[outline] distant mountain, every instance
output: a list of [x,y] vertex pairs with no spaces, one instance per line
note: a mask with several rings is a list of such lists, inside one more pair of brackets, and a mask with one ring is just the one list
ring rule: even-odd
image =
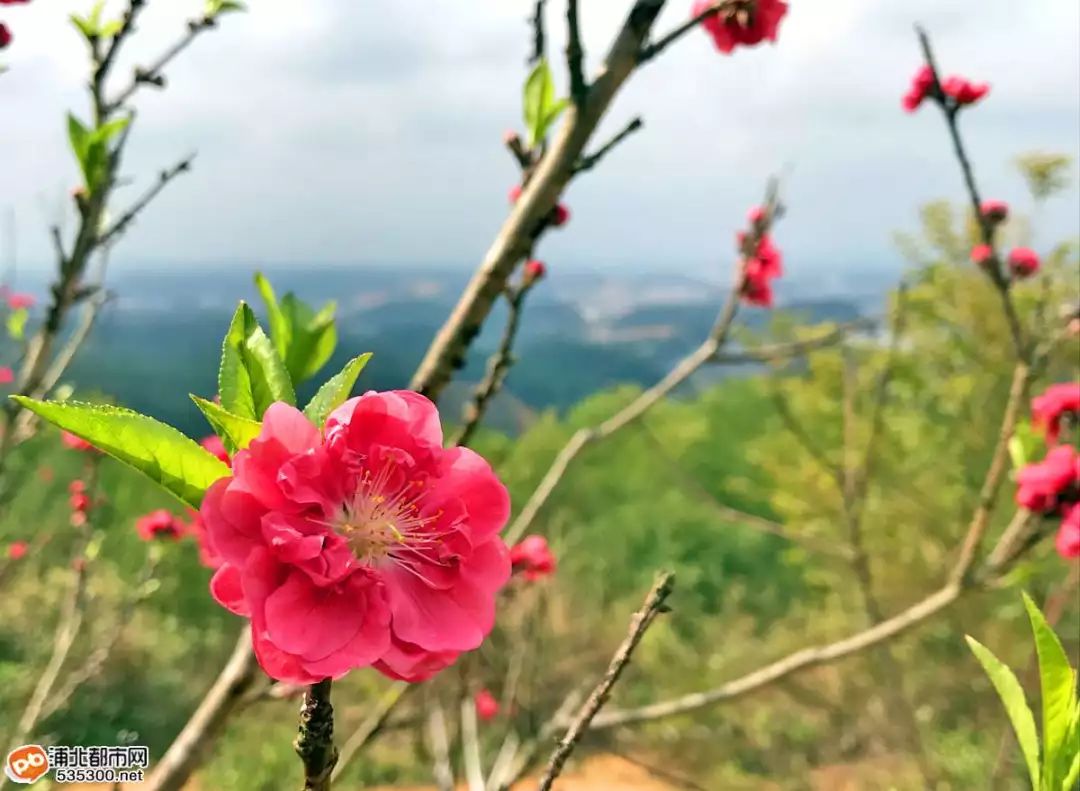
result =
[[[519,431],[533,411],[545,408],[564,409],[594,391],[620,383],[650,384],[705,337],[714,321],[725,291],[718,285],[676,275],[581,273],[556,274],[530,295],[517,346],[518,363],[509,375],[507,391],[492,408],[491,424],[507,431]],[[127,274],[110,284],[118,298],[106,310],[68,377],[80,390],[110,393],[124,403],[198,435],[206,427],[185,393],[213,396],[220,340],[238,298],[246,298],[261,312],[249,271],[226,269],[216,275],[211,289],[203,277],[179,272]],[[433,336],[450,311],[467,279],[465,273],[404,267],[345,270],[278,269],[268,272],[279,294],[291,289],[308,302],[338,301],[340,337],[338,350],[324,373],[329,374],[358,352],[373,351],[376,357],[362,376],[361,387],[382,389],[405,386]],[[478,381],[502,331],[505,310],[499,305],[480,336],[460,377],[443,402],[451,416],[469,395],[469,383]],[[873,309],[867,302],[811,293],[803,286],[799,299],[784,307],[807,321],[848,321]],[[746,326],[760,329],[771,317],[766,311],[746,310],[740,320]],[[305,398],[315,389],[312,383],[300,395]]]

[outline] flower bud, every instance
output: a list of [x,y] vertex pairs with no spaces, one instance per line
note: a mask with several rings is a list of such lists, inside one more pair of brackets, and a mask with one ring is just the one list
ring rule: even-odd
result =
[[524,269],[524,279],[526,283],[530,285],[543,278],[546,274],[546,265],[541,261],[533,259],[526,262]]
[[560,203],[554,209],[552,215],[551,224],[555,227],[562,227],[570,220],[570,211],[565,205]]
[[1040,266],[1040,261],[1037,253],[1029,248],[1023,247],[1013,248],[1008,257],[1008,265],[1014,277],[1021,279],[1029,277],[1035,274],[1038,270]]

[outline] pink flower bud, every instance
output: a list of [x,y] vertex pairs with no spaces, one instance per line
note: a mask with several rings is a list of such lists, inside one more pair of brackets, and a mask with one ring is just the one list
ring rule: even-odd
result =
[[989,83],[974,83],[962,77],[956,76],[949,76],[942,84],[942,91],[955,101],[957,105],[964,106],[974,104],[986,95],[990,91]]
[[978,244],[973,247],[970,253],[970,259],[975,263],[981,266],[986,265],[994,256],[993,250],[988,244]]
[[231,459],[220,437],[213,434],[202,439],[199,444],[205,449],[227,465],[231,465]]
[[26,555],[29,549],[29,544],[25,541],[15,541],[10,544],[7,549],[7,557],[12,560],[16,560],[20,559]]
[[0,366],[0,385],[11,384],[14,380],[14,372],[9,366]]
[[1007,203],[1001,200],[990,199],[982,202],[980,206],[980,211],[984,218],[993,223],[997,223],[1007,219],[1009,208]]
[[520,138],[518,134],[515,130],[506,130],[503,135],[503,141],[505,145],[510,146],[515,144],[515,141],[520,141]]
[[475,694],[474,700],[477,715],[481,721],[489,721],[495,718],[499,714],[500,706],[497,700],[490,691],[486,689],[482,689]]
[[10,293],[7,298],[8,307],[13,310],[26,309],[30,308],[35,304],[36,300],[33,295],[24,293]]
[[526,262],[524,269],[524,277],[527,282],[531,283],[542,279],[546,274],[546,267],[544,263],[538,260],[533,259]]
[[516,204],[520,197],[522,193],[523,189],[520,184],[515,184],[510,190],[508,196],[510,204]]
[[764,222],[767,216],[767,211],[765,207],[761,206],[754,206],[748,213],[748,221],[752,226],[756,226]]
[[1015,277],[1020,279],[1029,277],[1035,274],[1038,270],[1040,265],[1040,261],[1037,253],[1029,248],[1023,247],[1013,248],[1008,257],[1008,264],[1011,271]]

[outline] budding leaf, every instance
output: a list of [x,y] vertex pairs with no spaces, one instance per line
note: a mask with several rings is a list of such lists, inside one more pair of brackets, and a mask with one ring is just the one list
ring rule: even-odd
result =
[[367,353],[351,359],[341,371],[324,384],[304,409],[305,416],[318,427],[322,427],[329,414],[348,399],[359,375],[370,359],[372,354]]
[[16,309],[7,317],[6,324],[7,331],[10,337],[14,340],[22,340],[25,334],[25,328],[29,315],[28,309],[23,308]]
[[529,145],[534,146],[546,136],[548,130],[568,104],[566,99],[555,100],[555,88],[550,69],[545,58],[541,59],[534,67],[525,82],[523,94],[523,109],[525,126],[529,133]]
[[278,400],[294,406],[296,400],[292,382],[280,356],[257,322],[254,314],[246,303],[240,302],[223,342],[221,362],[219,370],[219,392],[222,407],[230,413],[259,422],[267,408]]
[[151,418],[127,409],[106,405],[71,402],[40,401],[22,396],[11,396],[17,403],[47,421],[88,441],[102,451],[142,473],[188,505],[198,509],[206,491],[213,482],[230,474],[229,468],[213,455],[174,428]]
[[214,431],[221,439],[230,455],[241,449],[246,448],[259,434],[261,430],[261,424],[253,420],[233,414],[217,404],[194,395],[189,396],[201,411]]
[[293,382],[297,384],[313,377],[326,363],[332,355],[337,343],[337,333],[335,323],[336,304],[330,301],[317,312],[290,292],[279,301],[270,283],[260,272],[255,278],[256,285],[266,306],[274,348],[283,360]]
[[1003,704],[1020,746],[1029,774],[1033,789],[1040,789],[1039,747],[1034,718],[1024,696],[1023,690],[1014,673],[988,649],[970,636],[966,636],[966,640],[995,688]]

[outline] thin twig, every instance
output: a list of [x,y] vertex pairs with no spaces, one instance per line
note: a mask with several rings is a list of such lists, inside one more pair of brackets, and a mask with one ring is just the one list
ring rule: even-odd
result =
[[609,698],[612,690],[629,662],[634,650],[657,615],[665,609],[665,601],[670,594],[674,584],[674,574],[667,572],[658,576],[643,605],[632,618],[629,633],[614,655],[603,677],[574,719],[548,761],[547,767],[538,785],[538,791],[549,791],[565,764],[597,714]]
[[438,791],[454,791],[454,775],[450,757],[449,737],[447,731],[446,718],[441,702],[436,699],[428,703],[427,733],[433,760],[433,775]]
[[113,241],[127,229],[144,209],[157,197],[171,181],[179,175],[189,171],[196,155],[192,152],[170,168],[161,170],[155,183],[127,210],[121,215],[117,221],[101,234],[98,240],[98,245],[107,245]]
[[164,84],[164,78],[161,72],[171,61],[192,43],[199,34],[216,26],[218,22],[211,15],[188,20],[184,35],[147,67],[137,67],[130,83],[107,106],[109,111],[112,112],[124,105],[138,90],[142,85],[151,84],[161,88]]
[[608,153],[630,136],[644,127],[644,120],[638,115],[630,121],[623,129],[607,142],[600,147],[595,153],[583,156],[575,166],[574,171],[575,175],[590,170],[600,163]]
[[344,743],[339,752],[338,760],[331,776],[331,781],[337,781],[351,762],[371,741],[384,727],[390,714],[406,695],[415,686],[399,681],[393,683],[383,694],[361,724]]
[[1010,292],[1010,281],[1003,269],[995,241],[994,225],[982,212],[982,202],[972,166],[959,130],[958,121],[960,106],[948,99],[941,87],[941,80],[928,35],[922,27],[916,26],[916,31],[926,64],[929,68],[933,77],[933,94],[936,103],[942,111],[957,160],[960,166],[968,195],[983,243],[991,248],[992,254],[984,266],[1000,297],[1004,313],[1018,357],[1024,359],[1027,355],[1027,342]]
[[484,377],[474,390],[471,398],[464,408],[462,425],[449,443],[453,446],[467,446],[481,422],[492,399],[501,390],[507,374],[514,363],[513,348],[520,322],[521,314],[526,296],[536,281],[527,279],[520,286],[511,287],[506,296],[508,310],[505,328],[497,350],[489,358]]
[[720,365],[758,364],[782,361],[805,356],[811,352],[833,346],[856,333],[873,329],[878,323],[870,317],[841,324],[817,336],[789,342],[761,345],[747,348],[740,352],[720,352],[709,362]]
[[544,58],[546,49],[545,41],[544,13],[546,0],[536,0],[534,7],[534,12],[531,18],[531,23],[533,31],[533,47],[528,62],[530,65],[534,65]]
[[511,785],[523,776],[533,764],[542,748],[546,746],[560,728],[564,728],[574,710],[578,708],[584,698],[587,687],[581,687],[573,690],[567,695],[554,713],[541,727],[535,737],[522,744],[512,759],[507,761],[507,768],[500,776],[491,778],[497,791],[508,791]]

